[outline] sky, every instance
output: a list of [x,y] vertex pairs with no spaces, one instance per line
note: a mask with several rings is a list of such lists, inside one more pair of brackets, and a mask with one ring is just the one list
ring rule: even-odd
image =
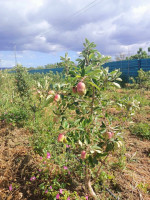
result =
[[126,56],[135,54],[140,47],[147,51],[147,49],[150,45],[150,0],[0,0],[0,68],[9,67],[13,67],[17,63],[19,63],[26,67],[32,67],[43,66],[47,64],[52,64],[60,62],[60,56],[64,56],[66,51],[73,62],[79,57],[79,53],[83,50],[83,44],[86,37],[90,42],[94,42],[98,51],[103,55],[111,56],[113,60],[121,54],[125,54]]

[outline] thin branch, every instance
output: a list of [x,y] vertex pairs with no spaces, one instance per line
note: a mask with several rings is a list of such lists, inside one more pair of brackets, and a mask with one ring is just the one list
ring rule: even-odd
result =
[[91,116],[93,113],[94,104],[95,96],[95,87],[93,87],[92,102],[91,103]]

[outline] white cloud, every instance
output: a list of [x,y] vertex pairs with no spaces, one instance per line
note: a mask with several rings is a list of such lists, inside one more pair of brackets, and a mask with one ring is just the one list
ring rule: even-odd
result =
[[77,1],[69,0],[59,0],[55,1],[51,0],[5,0],[7,1],[0,0],[0,14],[1,18],[0,29],[0,50],[14,50],[14,44],[16,44],[17,50],[23,51],[24,50],[29,50],[45,52],[56,52],[64,50],[68,51],[72,50],[78,52],[82,50],[82,44],[87,37],[91,41],[95,42],[99,51],[104,54],[116,54],[123,51],[127,52],[129,48],[132,51],[139,47],[145,47],[149,40],[150,16],[150,4],[149,0],[141,1],[143,0],[126,0],[128,1],[120,0],[76,0]]

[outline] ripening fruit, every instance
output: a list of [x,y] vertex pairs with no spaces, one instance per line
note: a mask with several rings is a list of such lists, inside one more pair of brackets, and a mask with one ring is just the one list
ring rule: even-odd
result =
[[63,142],[65,138],[64,134],[59,134],[58,138],[58,142]]
[[54,95],[56,93],[52,90],[51,89],[48,93],[48,95]]
[[86,151],[82,151],[81,154],[81,159],[83,159],[83,161],[86,157]]
[[54,98],[54,101],[58,102],[59,100],[60,102],[60,95],[58,94],[56,94]]
[[105,135],[105,139],[111,139],[114,135],[114,133],[112,132],[106,132]]
[[72,91],[75,95],[77,92],[77,87],[73,87],[72,90]]
[[84,83],[83,82],[79,82],[77,85],[77,93],[81,96],[85,95],[86,91],[86,87]]

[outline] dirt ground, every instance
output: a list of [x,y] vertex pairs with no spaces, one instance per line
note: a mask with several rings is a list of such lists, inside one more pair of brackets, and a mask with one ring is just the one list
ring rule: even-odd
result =
[[126,156],[127,162],[126,166],[124,170],[119,172],[117,171],[115,172],[118,183],[118,187],[120,188],[121,198],[121,199],[140,200],[149,200],[150,198],[150,156],[149,158],[150,152],[150,142],[145,140],[145,141],[140,140],[140,139],[135,136],[131,135],[127,135],[129,136],[125,139],[126,149]]
[[[25,182],[30,179],[32,171],[33,168],[34,170],[35,164],[33,157],[34,159],[34,154],[31,147],[29,145],[29,136],[30,136],[29,132],[24,130],[25,129],[18,129],[16,128],[12,130],[12,127],[8,127],[3,124],[0,124],[0,142],[1,140],[0,147],[0,200],[5,200],[5,199],[9,200],[32,199],[39,199],[35,197],[34,196],[32,191],[33,190],[26,186]],[[9,188],[12,183],[12,190]]]
[[[4,125],[5,124],[0,124],[0,187],[0,200],[34,200],[43,199],[42,197],[34,195],[32,188],[28,187],[25,182],[30,179],[32,170],[36,164],[34,158],[35,156],[32,149],[29,144],[30,133],[23,129],[12,128]],[[130,200],[150,200],[150,156],[150,142],[147,140],[142,140],[134,136],[129,134],[125,136],[126,152],[126,165],[123,170],[119,169],[114,169],[114,173],[116,181],[115,186],[111,186],[112,193],[116,194],[121,197],[118,199]],[[13,183],[12,190],[8,187]]]

